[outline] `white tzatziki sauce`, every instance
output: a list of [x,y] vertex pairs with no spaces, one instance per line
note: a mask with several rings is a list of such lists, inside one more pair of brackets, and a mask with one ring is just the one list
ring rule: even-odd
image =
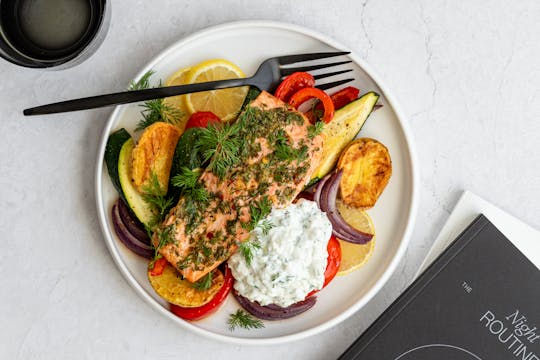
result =
[[272,227],[264,233],[260,227],[256,227],[251,233],[249,241],[259,242],[260,248],[252,247],[253,255],[250,265],[241,253],[237,252],[230,257],[228,264],[235,279],[234,287],[239,294],[262,305],[274,304],[282,307],[286,307],[297,302],[304,300],[306,295],[313,290],[320,290],[324,282],[324,274],[327,263],[327,244],[332,232],[332,226],[325,213],[320,210],[315,202],[306,200],[302,200],[283,209],[273,209],[265,219],[271,223]]

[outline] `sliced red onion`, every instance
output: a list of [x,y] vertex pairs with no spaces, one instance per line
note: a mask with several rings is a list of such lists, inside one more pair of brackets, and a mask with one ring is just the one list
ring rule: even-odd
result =
[[120,218],[131,234],[142,242],[148,245],[151,245],[151,240],[148,234],[143,225],[130,211],[128,207],[122,199],[119,199],[117,203],[119,211]]
[[323,187],[330,177],[331,175],[331,173],[322,178],[316,185],[313,201],[317,202],[318,205],[320,201],[321,192]]
[[307,200],[314,201],[314,191],[304,190],[297,195],[294,201],[295,203],[301,199],[305,199]]
[[372,240],[374,234],[369,234],[358,230],[351,226],[342,218],[337,209],[336,204],[337,195],[342,174],[342,170],[338,170],[333,173],[327,178],[326,177],[321,180],[322,184],[317,187],[316,195],[318,193],[320,194],[314,196],[321,210],[325,212],[332,225],[334,235],[342,240],[357,244],[364,244]]
[[298,315],[306,311],[315,305],[316,301],[316,297],[312,296],[304,300],[291,305],[287,307],[282,307],[273,304],[265,306],[263,306],[242,296],[235,290],[232,291],[236,299],[244,309],[257,318],[265,320],[274,320],[287,319]]
[[135,253],[141,256],[149,259],[153,257],[154,252],[152,247],[142,242],[137,238],[131,234],[121,219],[118,207],[118,204],[115,204],[112,209],[112,218],[113,224],[115,231],[122,243],[131,250]]

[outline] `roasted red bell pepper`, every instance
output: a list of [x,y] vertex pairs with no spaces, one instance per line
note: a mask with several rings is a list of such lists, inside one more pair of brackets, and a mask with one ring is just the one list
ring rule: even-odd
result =
[[292,95],[299,91],[300,89],[309,87],[313,87],[315,83],[315,79],[311,74],[304,72],[295,72],[284,79],[275,91],[274,96],[280,99],[285,102],[288,102]]
[[[341,262],[341,248],[339,242],[335,236],[331,234],[327,247],[328,255],[327,262],[327,266],[324,274],[325,278],[323,288],[335,277],[339,269]],[[312,295],[318,291],[314,290],[307,295],[306,298]]]
[[297,109],[302,103],[312,98],[316,98],[321,102],[324,109],[324,114],[322,119],[325,123],[329,123],[332,119],[334,115],[334,106],[330,97],[323,91],[319,89],[311,87],[312,88],[305,88],[300,90],[293,95],[289,101],[289,104]]
[[[330,96],[336,110],[341,108],[358,98],[359,93],[360,89],[350,86],[349,86],[331,95]],[[317,105],[320,106],[321,111],[322,109],[322,105]]]
[[153,267],[150,271],[150,275],[153,276],[161,276],[167,264],[167,260],[164,258],[162,257],[158,259],[153,263]]

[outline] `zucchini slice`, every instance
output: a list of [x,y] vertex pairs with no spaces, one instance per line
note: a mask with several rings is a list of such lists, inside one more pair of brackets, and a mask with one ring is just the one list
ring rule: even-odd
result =
[[121,149],[125,142],[131,138],[130,134],[123,128],[121,128],[110,135],[107,141],[104,157],[109,176],[113,185],[118,192],[121,198],[126,201],[123,193],[118,174],[118,161]]
[[131,180],[130,171],[132,154],[134,146],[134,142],[131,137],[122,145],[118,159],[118,176],[122,192],[127,203],[135,215],[144,225],[149,226],[154,216],[151,207],[145,202],[141,194],[135,188]]
[[315,183],[326,175],[334,168],[343,149],[354,139],[361,129],[373,109],[379,98],[378,94],[374,92],[368,92],[356,100],[336,111],[334,117],[331,122],[325,125],[322,133],[325,137],[322,157],[319,165],[314,172],[310,181],[310,185]]

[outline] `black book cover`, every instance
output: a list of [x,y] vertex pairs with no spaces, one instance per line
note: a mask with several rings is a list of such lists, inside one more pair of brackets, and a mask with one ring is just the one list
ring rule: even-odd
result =
[[382,315],[340,356],[341,360],[364,359],[416,360],[497,360],[501,359],[540,360],[540,270],[532,263],[484,216],[480,215]]

